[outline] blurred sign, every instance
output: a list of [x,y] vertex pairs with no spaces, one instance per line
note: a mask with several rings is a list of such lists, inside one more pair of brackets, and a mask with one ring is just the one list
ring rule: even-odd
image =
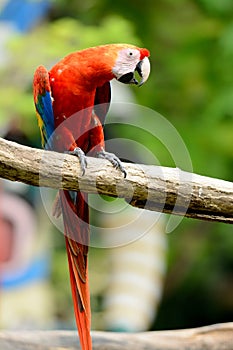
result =
[[16,31],[23,32],[29,31],[31,29],[42,19],[44,18],[50,8],[51,5],[49,0],[7,0],[3,6],[0,15],[0,21],[12,24]]

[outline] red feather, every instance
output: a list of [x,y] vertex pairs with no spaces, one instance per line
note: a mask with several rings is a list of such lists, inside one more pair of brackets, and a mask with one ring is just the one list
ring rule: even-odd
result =
[[[111,95],[109,80],[114,78],[113,70],[120,50],[126,50],[137,49],[141,60],[150,54],[147,50],[124,44],[113,44],[91,48],[70,54],[55,65],[49,72],[41,65],[36,71],[34,78],[34,99],[38,115],[39,126],[41,130],[42,138],[46,141],[51,135],[51,124],[55,128],[51,144],[53,149],[60,152],[72,151],[79,146],[85,154],[93,155],[104,150],[104,137],[102,124],[108,111]],[[66,246],[67,251],[74,310],[82,350],[92,350],[90,331],[91,319],[90,300],[88,278],[88,263],[87,259],[89,240],[89,219],[87,195],[81,192],[60,191],[54,207],[55,216],[63,215]]]

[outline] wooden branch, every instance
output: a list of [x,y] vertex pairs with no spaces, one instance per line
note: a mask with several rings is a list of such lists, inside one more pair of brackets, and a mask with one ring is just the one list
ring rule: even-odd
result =
[[125,198],[131,205],[151,210],[185,216],[204,220],[219,221],[227,223],[233,223],[233,183],[189,173],[176,168],[172,168],[124,163],[128,176],[124,179],[123,175],[118,169],[114,169],[108,161],[94,158],[88,158],[88,166],[85,175],[81,176],[79,160],[73,156],[31,148],[0,139],[0,177],[14,181],[20,181],[31,185],[72,190],[82,190],[91,193],[96,193]]
[[[221,324],[191,329],[164,331],[158,331],[139,333],[123,333],[101,332],[92,331],[93,345],[93,350],[114,350],[118,349],[125,350],[178,350],[231,350],[233,342],[233,323],[225,323]],[[1,349],[14,350],[59,350],[64,349],[71,350],[80,349],[77,333],[76,331],[0,331],[0,339]]]

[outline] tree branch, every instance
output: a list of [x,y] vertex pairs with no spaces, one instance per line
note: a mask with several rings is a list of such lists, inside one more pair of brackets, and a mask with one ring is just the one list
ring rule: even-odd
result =
[[108,161],[94,158],[88,158],[88,165],[85,175],[82,177],[79,161],[76,157],[59,153],[30,148],[0,138],[0,177],[14,181],[19,181],[30,185],[83,191],[125,198],[131,205],[151,210],[179,215],[205,220],[218,221],[228,223],[233,223],[233,183],[185,172],[177,168],[172,168],[124,163],[128,176],[124,179],[123,175],[118,169],[114,169]]
[[[223,323],[215,325],[191,329],[164,331],[158,331],[139,333],[130,333],[92,332],[93,344],[93,350],[112,350],[116,349],[127,350],[140,350],[144,349],[151,350],[204,350],[232,350],[233,328],[233,323]],[[39,350],[80,349],[79,344],[77,331],[1,331],[0,338],[1,348],[11,350],[17,349],[20,350]]]

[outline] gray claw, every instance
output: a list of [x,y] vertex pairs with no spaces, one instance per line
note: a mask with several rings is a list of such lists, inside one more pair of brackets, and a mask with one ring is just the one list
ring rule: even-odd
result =
[[120,160],[115,154],[107,152],[103,150],[99,152],[98,151],[97,156],[98,158],[102,158],[108,160],[112,164],[114,168],[118,169],[124,174],[124,178],[126,178],[127,173]]
[[85,171],[87,167],[87,158],[84,152],[83,152],[81,148],[77,147],[72,151],[66,151],[65,153],[76,156],[79,158],[81,168],[82,172],[82,177],[85,173]]

